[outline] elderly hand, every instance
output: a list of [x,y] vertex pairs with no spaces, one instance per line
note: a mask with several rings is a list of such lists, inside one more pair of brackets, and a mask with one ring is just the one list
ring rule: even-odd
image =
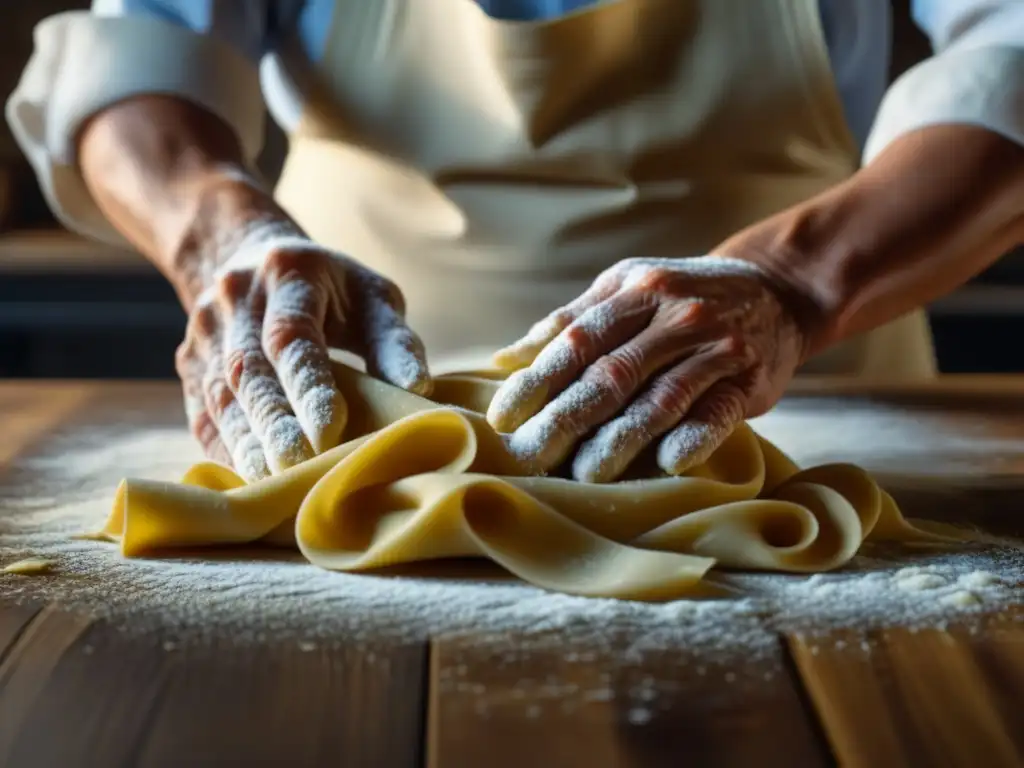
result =
[[183,384],[190,427],[210,457],[233,466],[250,481],[283,470],[337,444],[346,406],[335,386],[328,355],[328,346],[350,351],[364,358],[369,372],[400,387],[427,394],[431,386],[421,341],[405,324],[402,294],[391,282],[346,257],[316,245],[292,227],[265,224],[254,227],[217,260],[220,265],[190,313],[185,339],[177,352],[176,365]]
[[657,463],[664,472],[678,474],[704,461],[742,420],[762,414],[776,403],[802,359],[805,343],[797,323],[771,285],[768,276],[752,263],[724,257],[707,256],[693,259],[629,259],[604,272],[583,295],[534,326],[523,339],[496,354],[495,362],[503,368],[520,368],[502,386],[489,407],[488,420],[499,431],[509,433],[508,444],[515,454],[538,472],[547,471],[564,462],[582,440],[571,467],[576,480],[602,483],[616,479],[640,452],[657,441]]

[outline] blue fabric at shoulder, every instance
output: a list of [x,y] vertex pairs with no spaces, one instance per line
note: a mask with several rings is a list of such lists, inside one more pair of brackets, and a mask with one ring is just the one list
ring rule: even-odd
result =
[[940,51],[954,44],[966,43],[970,45],[1024,46],[1024,2],[1020,0],[912,0],[912,15],[916,24],[931,40],[934,46]]
[[268,39],[268,3],[275,0],[93,0],[92,9],[96,15],[112,17],[123,16],[144,16],[158,19],[190,29],[200,34],[213,36],[230,44],[252,60],[258,62],[267,49]]
[[523,21],[554,18],[565,15],[586,6],[593,4],[601,0],[477,0],[485,12],[494,18]]

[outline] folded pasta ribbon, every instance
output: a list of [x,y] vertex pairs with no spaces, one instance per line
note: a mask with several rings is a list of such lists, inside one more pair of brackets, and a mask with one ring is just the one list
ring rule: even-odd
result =
[[911,525],[866,472],[852,465],[829,464],[804,470],[743,424],[705,463],[679,476],[640,473],[630,480],[609,484],[587,484],[561,478],[528,476],[482,415],[501,378],[492,372],[472,372],[439,377],[432,400],[413,395],[339,364],[334,373],[349,407],[341,445],[280,474],[248,485],[228,467],[206,462],[193,466],[179,484],[130,479],[122,481],[102,534],[130,557],[175,548],[259,543],[296,548],[314,565],[338,571],[361,571],[455,557],[486,557],[527,582],[552,590],[582,595],[662,601],[696,593],[711,567],[800,572],[822,572],[848,563],[866,539],[935,540],[937,536]]

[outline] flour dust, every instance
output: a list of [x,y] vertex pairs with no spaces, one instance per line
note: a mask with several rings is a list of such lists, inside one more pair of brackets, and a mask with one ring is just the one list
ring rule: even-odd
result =
[[[401,573],[360,575],[326,572],[307,564],[297,553],[264,549],[222,549],[156,559],[123,559],[114,545],[73,537],[98,528],[105,519],[117,484],[124,475],[174,481],[201,455],[184,429],[122,430],[112,428],[51,440],[45,453],[26,457],[8,469],[0,488],[0,566],[35,557],[52,564],[52,575],[0,575],[0,595],[55,602],[91,610],[127,631],[158,631],[167,643],[230,636],[234,642],[294,641],[315,648],[324,643],[417,643],[437,633],[511,634],[525,643],[532,637],[573,638],[565,657],[607,652],[613,645],[625,660],[666,649],[700,650],[704,659],[741,654],[746,659],[777,656],[777,630],[820,631],[833,627],[867,628],[896,624],[921,627],[970,622],[994,609],[1021,604],[1024,584],[1024,553],[1009,542],[980,542],[955,553],[932,551],[867,551],[840,572],[810,576],[779,574],[716,574],[720,586],[737,591],[735,597],[647,604],[553,594],[507,578],[480,564],[446,564],[415,576]],[[633,717],[648,717],[641,700]]]

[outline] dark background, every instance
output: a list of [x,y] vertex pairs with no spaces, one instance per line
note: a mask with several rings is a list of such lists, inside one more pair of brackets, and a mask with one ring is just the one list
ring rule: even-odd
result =
[[[139,256],[84,242],[60,229],[46,208],[31,173],[4,126],[0,132],[0,377],[153,378],[173,377],[173,352],[183,333],[185,319],[168,284]],[[970,285],[930,308],[930,317],[943,371],[1011,372],[1024,370],[1024,345],[1012,344],[1024,331],[1024,253],[1012,253]],[[88,7],[88,2],[33,0],[0,9],[0,94],[12,90],[31,51],[31,29],[40,18],[65,10]],[[893,77],[930,53],[928,43],[908,18],[908,0],[896,1],[896,37]],[[272,126],[261,165],[269,177],[275,178],[286,149],[286,139]]]

